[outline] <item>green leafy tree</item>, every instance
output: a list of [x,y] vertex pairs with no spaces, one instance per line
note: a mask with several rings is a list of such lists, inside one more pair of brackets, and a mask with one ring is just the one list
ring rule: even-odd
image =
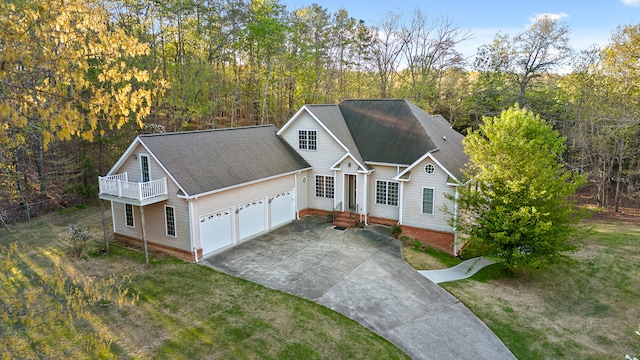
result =
[[563,259],[566,251],[576,250],[570,239],[582,212],[576,209],[571,199],[576,189],[583,182],[583,178],[566,170],[560,160],[565,149],[564,138],[541,118],[516,105],[502,112],[500,117],[486,118],[478,130],[470,133],[464,140],[465,150],[471,158],[467,171],[472,180],[471,185],[459,189],[459,214],[456,225],[461,232],[467,235],[469,247],[486,251],[489,257],[505,263],[509,269],[520,267],[540,268]]

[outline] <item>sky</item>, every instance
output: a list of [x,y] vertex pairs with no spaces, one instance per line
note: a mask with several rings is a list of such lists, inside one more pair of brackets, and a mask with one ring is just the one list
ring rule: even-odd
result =
[[332,13],[343,7],[354,18],[364,20],[367,25],[374,25],[389,11],[405,14],[404,18],[409,21],[415,8],[419,8],[430,19],[446,18],[471,34],[472,39],[462,42],[457,48],[464,56],[472,59],[475,55],[477,48],[481,45],[490,43],[498,32],[512,36],[524,30],[534,21],[537,16],[550,15],[567,24],[571,31],[571,44],[574,50],[585,50],[594,45],[605,46],[619,25],[634,25],[640,23],[640,0],[532,0],[526,1],[498,0],[336,0],[280,0],[289,11],[316,3]]

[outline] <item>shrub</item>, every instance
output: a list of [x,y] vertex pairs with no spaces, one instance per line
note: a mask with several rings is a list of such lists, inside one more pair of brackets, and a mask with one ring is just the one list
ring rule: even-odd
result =
[[391,228],[391,232],[394,237],[397,238],[398,238],[401,233],[402,233],[402,229],[399,224],[394,224]]
[[67,245],[69,254],[73,255],[79,258],[87,242],[92,239],[95,235],[87,229],[86,230],[82,230],[73,224],[68,224],[68,230],[58,235]]

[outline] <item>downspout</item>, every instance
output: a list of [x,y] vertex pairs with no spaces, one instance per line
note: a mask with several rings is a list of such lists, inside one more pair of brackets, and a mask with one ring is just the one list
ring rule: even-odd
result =
[[297,194],[298,196],[297,188],[297,184],[298,178],[297,176],[299,172],[294,174],[294,179],[293,200],[294,204],[293,205],[295,210],[295,214],[296,220],[299,220],[300,218],[297,200]]
[[456,186],[454,197],[454,205],[453,224],[454,238],[453,251],[453,255],[456,256],[458,251],[457,247],[458,245],[458,232],[457,228],[458,214],[458,204],[459,192],[459,188],[460,187]]
[[199,261],[198,256],[197,250],[195,245],[194,232],[195,229],[193,219],[193,200],[191,199],[187,199],[189,212],[190,235],[190,242],[192,250],[194,254],[195,263]]

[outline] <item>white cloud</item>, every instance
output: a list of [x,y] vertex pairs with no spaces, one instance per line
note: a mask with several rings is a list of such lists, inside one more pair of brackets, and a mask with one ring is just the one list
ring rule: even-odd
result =
[[622,3],[627,6],[631,6],[635,7],[640,5],[640,0],[621,0]]
[[[569,17],[569,15],[563,12],[559,12],[561,13],[549,13],[535,14],[537,15],[529,20],[533,23],[543,18],[549,18],[553,20],[560,20],[560,19]],[[625,1],[634,1],[640,4],[640,0],[622,0]]]

